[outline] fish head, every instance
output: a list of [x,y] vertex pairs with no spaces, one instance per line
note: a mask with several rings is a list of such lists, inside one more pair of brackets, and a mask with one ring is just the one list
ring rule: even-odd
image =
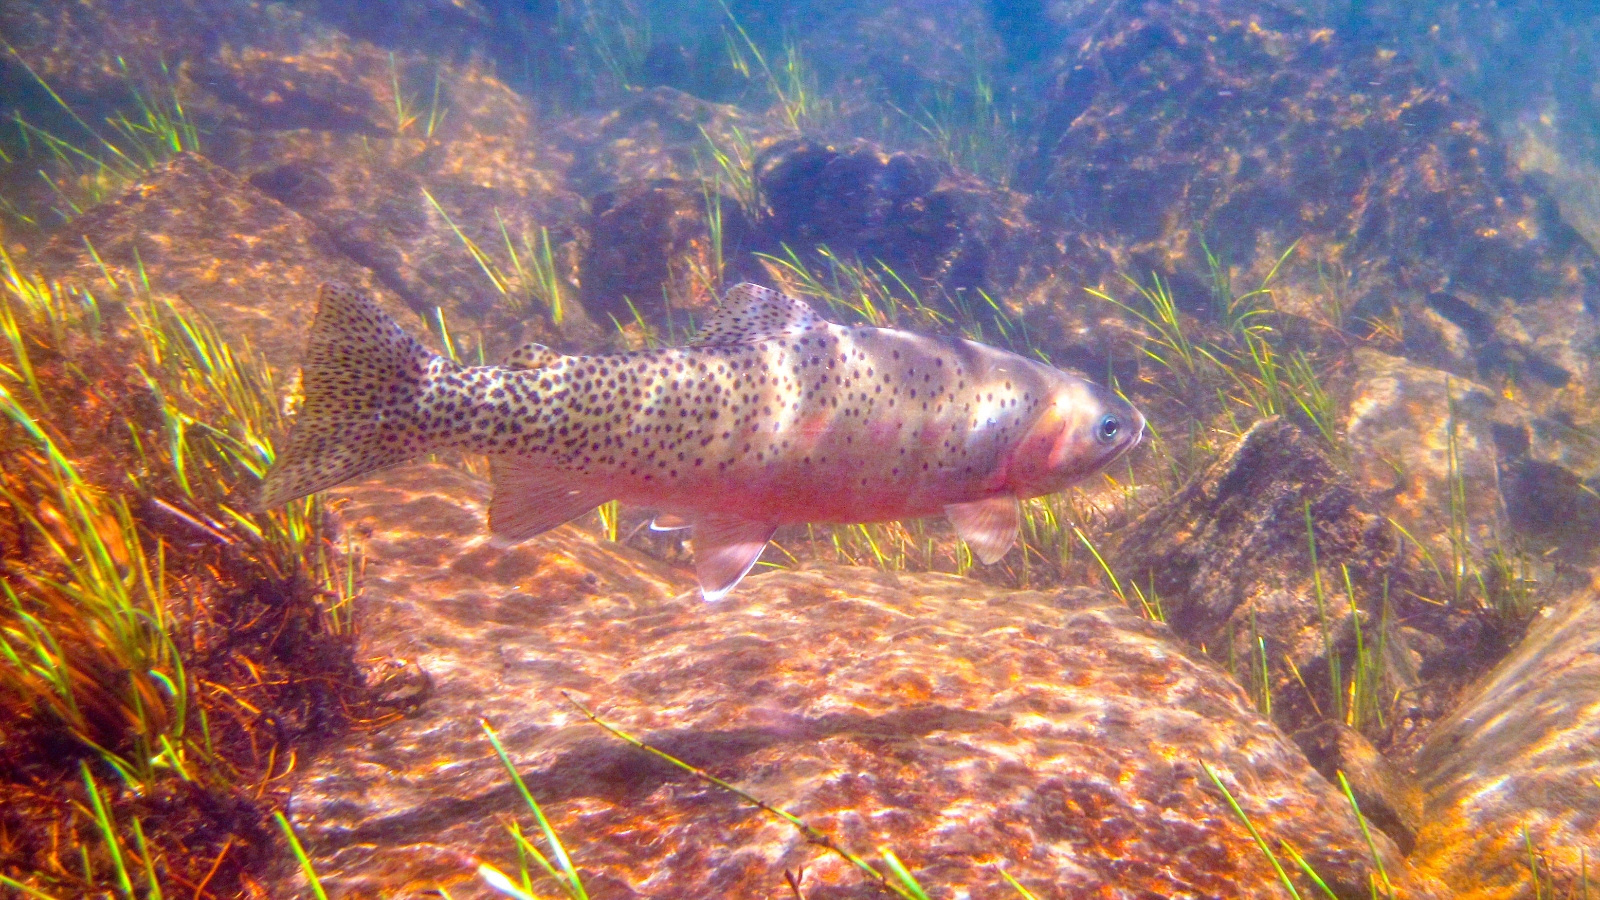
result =
[[1050,405],[1045,408],[1019,446],[1010,466],[1010,482],[1021,498],[1059,492],[1103,469],[1142,440],[1146,421],[1141,413],[1123,398],[1101,386],[1057,372]]

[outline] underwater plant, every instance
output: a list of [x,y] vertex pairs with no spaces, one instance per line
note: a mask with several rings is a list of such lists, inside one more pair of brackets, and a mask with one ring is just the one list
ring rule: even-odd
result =
[[57,134],[29,121],[19,112],[14,115],[16,149],[9,153],[0,148],[0,162],[9,167],[34,167],[54,201],[44,213],[20,207],[12,199],[0,196],[0,212],[25,225],[37,228],[68,222],[88,208],[114,196],[150,170],[183,152],[197,152],[201,147],[199,126],[191,119],[179,95],[178,84],[164,62],[160,64],[159,88],[155,94],[141,88],[135,74],[120,56],[116,62],[127,97],[124,108],[105,117],[99,126],[86,121],[11,45],[0,41],[0,45],[79,131],[76,135]]
[[[241,501],[239,485],[255,483],[271,460],[282,414],[271,376],[249,347],[229,343],[198,314],[150,292],[143,276],[91,290],[31,278],[0,250],[0,520],[0,737],[0,790],[9,796],[0,829],[13,830],[19,816],[33,821],[29,834],[55,833],[53,843],[24,843],[0,871],[3,883],[34,896],[76,896],[107,888],[129,897],[134,881],[151,897],[182,883],[194,897],[235,893],[270,844],[263,829],[277,782],[293,768],[297,743],[373,718],[351,656],[351,607],[360,567],[334,531],[323,500],[309,500],[266,514]],[[272,732],[259,727],[262,716],[280,723]]]

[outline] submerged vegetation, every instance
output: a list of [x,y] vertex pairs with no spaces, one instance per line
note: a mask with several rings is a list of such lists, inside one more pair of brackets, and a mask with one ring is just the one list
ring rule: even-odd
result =
[[103,890],[160,897],[163,888],[201,897],[235,895],[273,844],[265,823],[276,789],[308,742],[371,719],[362,709],[363,684],[351,658],[351,606],[358,566],[334,531],[323,499],[310,498],[270,512],[252,511],[251,490],[272,460],[272,440],[283,426],[273,378],[248,347],[228,343],[198,315],[154,294],[138,278],[90,288],[59,285],[30,277],[0,253],[0,473],[0,747],[0,790],[6,794],[0,881],[33,896],[77,897]]
[[48,218],[23,208],[0,192],[0,213],[25,226],[44,227],[65,223],[89,208],[120,193],[149,170],[180,153],[200,150],[200,132],[184,107],[175,78],[163,62],[155,91],[139,88],[140,79],[120,57],[116,60],[128,97],[128,103],[96,125],[84,119],[8,44],[0,43],[8,55],[30,75],[35,84],[57,107],[53,112],[64,115],[77,134],[59,134],[28,120],[20,111],[13,117],[14,134],[0,144],[0,164],[17,172],[32,169],[48,191]]

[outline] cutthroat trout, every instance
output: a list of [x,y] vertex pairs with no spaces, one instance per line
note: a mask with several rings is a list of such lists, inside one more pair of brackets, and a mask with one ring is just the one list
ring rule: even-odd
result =
[[730,288],[722,305],[688,347],[571,357],[534,343],[517,349],[503,366],[465,367],[432,353],[368,299],[342,286],[324,285],[303,366],[304,402],[282,453],[265,478],[259,503],[271,507],[431,451],[454,448],[489,454],[494,485],[488,520],[492,533],[512,541],[532,537],[615,499],[656,509],[657,528],[691,527],[697,573],[706,600],[721,599],[748,573],[779,524],[804,522],[857,523],[944,513],[983,563],[995,563],[1014,545],[1019,529],[1019,499],[1058,492],[1099,470],[1140,441],[1145,420],[1132,406],[1105,389],[1032,360],[970,341],[826,322],[800,301],[753,284]]

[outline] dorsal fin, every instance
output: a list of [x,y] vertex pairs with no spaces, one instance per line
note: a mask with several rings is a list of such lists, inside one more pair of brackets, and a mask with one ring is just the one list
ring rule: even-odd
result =
[[509,368],[530,369],[544,368],[562,358],[562,354],[538,342],[531,341],[520,346],[511,352],[502,365]]
[[692,344],[700,346],[743,344],[794,334],[823,325],[825,321],[803,302],[773,290],[749,283],[741,283],[726,291],[722,305],[702,326]]

